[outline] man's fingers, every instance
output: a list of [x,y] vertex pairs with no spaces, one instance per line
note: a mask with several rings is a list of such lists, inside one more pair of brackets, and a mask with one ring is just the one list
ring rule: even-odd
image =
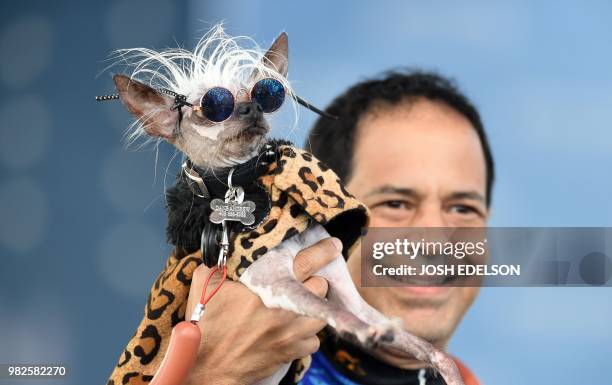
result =
[[313,354],[319,350],[320,344],[320,340],[315,336],[306,339],[301,341],[295,344],[295,356],[300,357],[305,357],[309,355]]
[[328,290],[328,282],[323,278],[318,276],[314,276],[309,278],[304,282],[304,286],[310,291],[316,295],[321,298],[325,298]]
[[294,273],[296,277],[296,279],[302,282],[311,276],[319,270],[328,264],[338,256],[342,249],[342,244],[340,240],[336,238],[327,238],[299,252],[294,259],[293,264]]
[[209,273],[210,269],[206,266],[204,264],[200,264],[194,271],[190,287],[190,291],[187,303],[187,306],[185,315],[186,319],[189,319],[194,308],[196,304],[200,299],[199,295],[204,286],[204,282]]

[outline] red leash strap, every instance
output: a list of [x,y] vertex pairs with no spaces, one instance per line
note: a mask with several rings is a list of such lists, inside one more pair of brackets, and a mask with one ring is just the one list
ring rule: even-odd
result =
[[[220,289],[222,285],[227,277],[227,268],[224,264],[220,269],[218,266],[213,267],[209,273],[204,285],[200,301],[200,305],[206,305],[210,300]],[[206,293],[211,279],[218,270],[222,269],[221,273],[222,273],[221,281],[217,285],[211,292],[207,298]]]
[[[219,290],[227,277],[227,268],[224,264],[222,267],[215,266],[210,272],[205,282],[200,302],[192,317],[191,321],[182,321],[173,328],[168,348],[163,360],[150,385],[183,385],[188,377],[189,373],[196,361],[201,338],[201,333],[197,323],[203,311],[204,307]],[[206,292],[212,277],[219,270],[222,275],[221,280],[207,297]]]

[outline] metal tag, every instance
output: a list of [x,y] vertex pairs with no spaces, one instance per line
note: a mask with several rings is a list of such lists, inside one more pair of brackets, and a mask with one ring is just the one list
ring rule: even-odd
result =
[[238,221],[245,225],[252,225],[255,221],[255,217],[253,213],[256,207],[255,203],[247,200],[242,202],[232,201],[224,201],[220,199],[213,199],[210,205],[211,209],[213,210],[210,216],[210,221],[216,224],[220,224],[224,221]]

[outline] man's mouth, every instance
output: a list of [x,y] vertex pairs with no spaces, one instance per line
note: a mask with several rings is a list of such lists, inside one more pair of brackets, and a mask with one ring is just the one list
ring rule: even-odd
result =
[[417,286],[430,287],[453,286],[457,285],[462,278],[462,277],[455,275],[389,275],[385,277],[399,283],[405,286]]

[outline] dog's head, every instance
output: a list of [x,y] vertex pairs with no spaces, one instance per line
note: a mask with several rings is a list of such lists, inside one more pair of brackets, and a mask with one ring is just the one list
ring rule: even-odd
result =
[[[132,134],[133,138],[145,133],[150,137],[164,139],[186,155],[198,166],[212,169],[231,166],[242,163],[258,153],[270,128],[261,105],[251,97],[253,86],[263,79],[270,79],[288,94],[292,92],[286,79],[288,68],[288,41],[286,33],[282,33],[266,52],[257,48],[244,49],[238,43],[247,38],[230,38],[219,25],[203,38],[193,52],[181,49],[158,52],[140,48],[118,51],[120,58],[135,66],[131,77],[116,74],[113,78],[120,98],[126,107],[137,119],[136,129]],[[233,106],[225,106],[223,119],[210,119],[210,112],[201,106],[203,99],[216,103],[219,94],[207,95],[208,91],[217,87],[233,100]],[[197,107],[185,106],[173,109],[175,98],[159,90],[166,89],[185,96],[188,103]],[[148,78],[147,84],[135,79],[140,77]]]

